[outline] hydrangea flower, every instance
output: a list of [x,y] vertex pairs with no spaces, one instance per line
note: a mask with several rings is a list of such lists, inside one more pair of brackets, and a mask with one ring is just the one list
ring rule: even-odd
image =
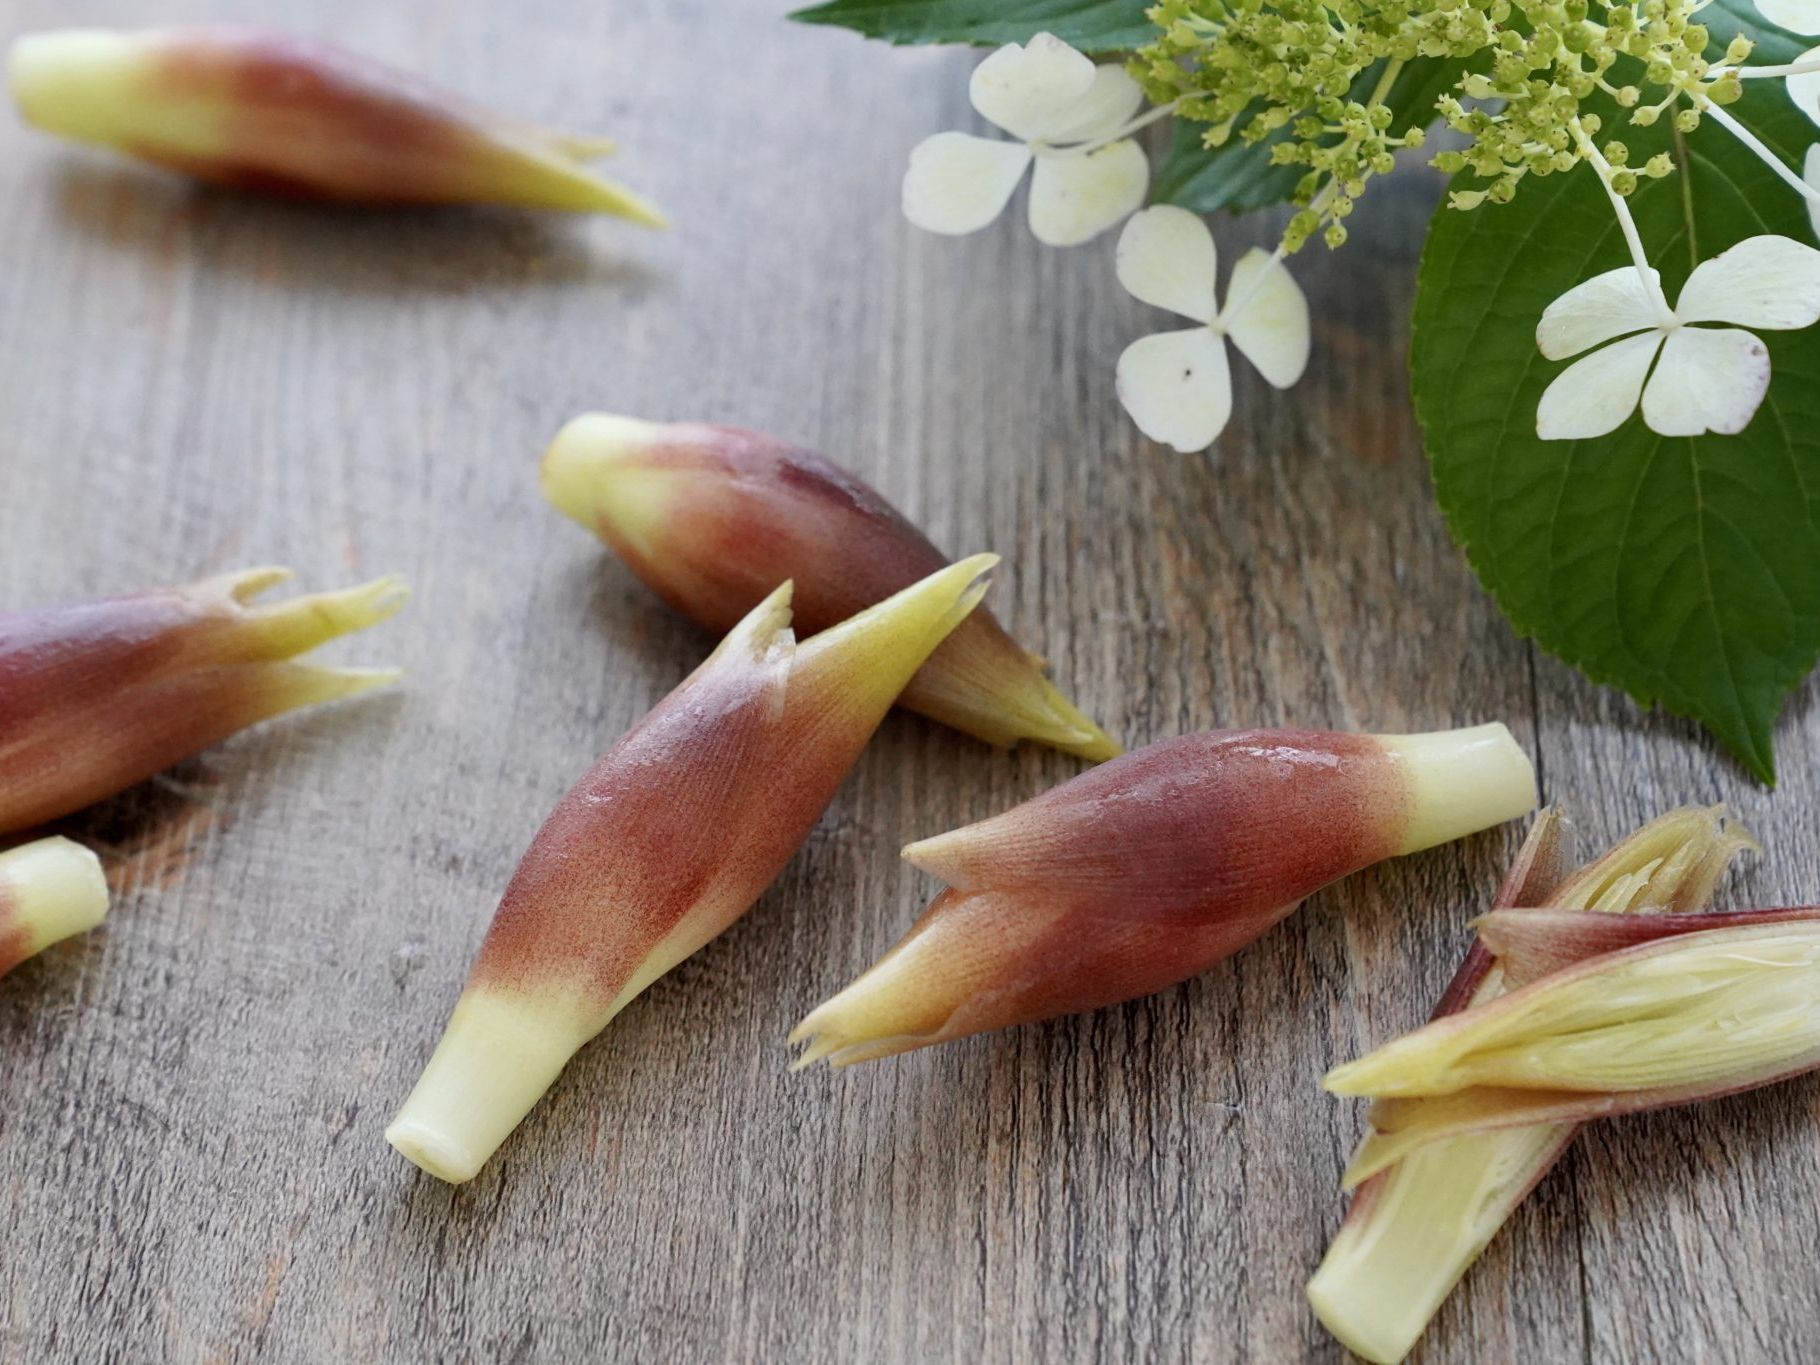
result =
[[1121,135],[1137,126],[1132,120],[1143,92],[1119,65],[1099,66],[1052,34],[1041,33],[1024,45],[1006,44],[988,57],[972,73],[969,96],[977,113],[1018,140],[1014,142],[947,131],[927,138],[913,150],[902,187],[903,212],[914,225],[933,232],[958,236],[981,229],[997,218],[1033,162],[1035,169],[1027,207],[1031,231],[1049,246],[1077,245],[1098,235],[1138,208],[1148,187],[1149,167],[1141,148]]
[[1654,270],[1648,282],[1634,265],[1608,271],[1568,290],[1546,309],[1537,330],[1537,343],[1545,356],[1553,361],[1587,353],[1550,383],[1537,408],[1537,433],[1543,439],[1588,439],[1617,430],[1640,404],[1646,426],[1665,436],[1695,436],[1710,431],[1733,435],[1745,428],[1762,402],[1770,379],[1770,360],[1764,343],[1747,328],[1782,330],[1804,328],[1820,320],[1820,251],[1783,236],[1763,235],[1748,239],[1694,268],[1672,312],[1665,309]]
[[1216,297],[1217,252],[1212,235],[1202,218],[1177,206],[1154,206],[1134,216],[1123,231],[1117,249],[1117,276],[1126,289],[1141,301],[1194,320],[1196,327],[1145,336],[1127,347],[1116,365],[1119,398],[1144,434],[1185,453],[1210,447],[1228,422],[1232,406],[1230,368],[1224,345],[1228,339],[1274,387],[1289,388],[1303,375],[1310,354],[1310,324],[1306,298],[1277,257],[1253,247],[1232,269],[1223,310]]
[[1790,32],[1805,35],[1820,34],[1820,0],[1757,0],[1757,8],[1764,19],[1773,24]]
[[[1792,101],[1816,123],[1820,123],[1820,70],[1801,70],[1786,76],[1785,87]],[[1816,47],[1802,54],[1793,65],[1797,67],[1805,67],[1820,62],[1820,47]],[[1820,11],[1820,0],[1814,0],[1815,9]]]

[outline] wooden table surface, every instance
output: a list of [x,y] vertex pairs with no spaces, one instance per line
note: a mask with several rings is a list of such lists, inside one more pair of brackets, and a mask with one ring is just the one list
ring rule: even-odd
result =
[[[799,439],[856,468],[950,549],[1004,554],[994,604],[1090,711],[1133,744],[1222,723],[1406,730],[1505,719],[1593,847],[1675,803],[1730,801],[1769,847],[1723,893],[1726,904],[1796,902],[1818,894],[1814,689],[1798,695],[1778,733],[1782,790],[1763,792],[1691,725],[1644,713],[1515,638],[1468,573],[1431,502],[1402,364],[1414,263],[1435,184],[1418,172],[1371,194],[1344,254],[1299,263],[1318,317],[1314,367],[1289,395],[1242,378],[1237,421],[1214,457],[1179,457],[1136,436],[1111,391],[1119,349],[1159,321],[1112,280],[1110,240],[1063,253],[1039,247],[1014,219],[963,241],[920,235],[896,211],[904,155],[927,132],[968,125],[964,53],[899,50],[781,22],[782,0],[264,2],[5,0],[0,30],[209,17],[299,23],[511,111],[619,134],[619,173],[670,209],[675,230],[474,212],[374,216],[222,195],[0,126],[0,604],[71,600],[279,561],[316,589],[399,570],[417,590],[406,614],[329,657],[408,666],[402,690],[268,724],[66,825],[104,850],[120,895],[106,930],[60,947],[0,982],[0,1360],[1270,1361],[1340,1358],[1300,1295],[1343,1210],[1336,1183],[1362,1115],[1318,1090],[1323,1069],[1423,1018],[1521,833],[1514,826],[1351,878],[1221,968],[1157,998],[838,1073],[785,1074],[787,1028],[898,938],[933,888],[895,857],[901,842],[1006,808],[1074,771],[1059,755],[995,752],[911,716],[890,719],[791,868],[742,923],[660,983],[581,1056],[481,1179],[455,1191],[411,1169],[380,1136],[439,1033],[505,878],[555,799],[592,759],[688,671],[709,645],[536,494],[535,459],[560,422],[587,407],[745,424]],[[1807,1079],[1719,1104],[1590,1128],[1442,1310],[1419,1360],[1799,1360],[1820,1310],[1820,1084]],[[1223,220],[1227,253],[1271,229]]]

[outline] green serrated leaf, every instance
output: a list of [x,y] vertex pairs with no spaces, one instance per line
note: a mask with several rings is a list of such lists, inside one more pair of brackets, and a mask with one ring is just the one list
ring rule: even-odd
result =
[[[1595,174],[1585,168],[1525,184],[1511,206],[1437,214],[1422,261],[1411,357],[1413,385],[1441,508],[1474,568],[1516,627],[1595,679],[1702,722],[1761,780],[1774,782],[1772,727],[1784,700],[1820,658],[1820,330],[1763,333],[1774,375],[1765,405],[1741,435],[1667,439],[1650,432],[1635,415],[1613,435],[1594,441],[1544,442],[1533,431],[1537,402],[1566,362],[1545,361],[1535,346],[1535,324],[1548,303],[1572,285],[1630,259]],[[1671,301],[1695,263],[1761,232],[1814,241],[1805,203],[1714,122],[1681,139],[1664,122],[1649,131],[1620,125],[1621,114],[1605,108],[1606,133],[1628,142],[1633,166],[1664,149],[1677,155],[1682,173],[1643,185],[1629,203]],[[1817,131],[1790,103],[1780,82],[1764,81],[1730,110],[1794,165]],[[1731,12],[1740,0],[1721,0],[1704,13],[1720,46],[1738,26],[1762,39],[1755,60],[1784,63],[1799,53],[1794,43]]]
[[[1256,144],[1246,144],[1235,134],[1222,147],[1208,148],[1201,143],[1205,125],[1177,119],[1170,151],[1153,179],[1151,202],[1172,204],[1203,213],[1219,211],[1245,212],[1288,201],[1307,168],[1271,165],[1271,147],[1292,135],[1287,128],[1277,130]],[[1441,94],[1454,87],[1470,66],[1461,60],[1419,58],[1407,63],[1386,97],[1397,130],[1419,124],[1425,127],[1435,121],[1434,107]],[[1352,96],[1361,100],[1373,90],[1383,69],[1380,63],[1366,69],[1353,85]]]
[[1159,33],[1144,15],[1152,0],[832,0],[789,15],[799,22],[839,26],[898,44],[995,44],[1021,42],[1044,30],[1083,50],[1098,52],[1127,51],[1156,38]]

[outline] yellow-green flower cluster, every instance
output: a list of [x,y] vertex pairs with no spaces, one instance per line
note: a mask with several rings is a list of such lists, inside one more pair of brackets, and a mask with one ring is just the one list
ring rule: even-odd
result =
[[[1451,173],[1469,169],[1486,185],[1453,195],[1455,208],[1510,201],[1527,176],[1554,174],[1590,160],[1620,195],[1674,168],[1666,155],[1634,167],[1622,140],[1597,141],[1602,121],[1583,106],[1600,92],[1628,111],[1630,122],[1647,127],[1686,99],[1674,116],[1684,132],[1697,126],[1704,103],[1728,104],[1740,94],[1735,67],[1751,52],[1748,40],[1736,39],[1718,64],[1708,59],[1710,35],[1693,17],[1699,0],[1647,0],[1609,4],[1596,0],[1163,0],[1148,12],[1162,36],[1133,56],[1132,71],[1154,100],[1173,105],[1178,117],[1207,123],[1207,147],[1272,138],[1272,162],[1308,168],[1292,199],[1300,207],[1285,235],[1285,247],[1294,252],[1319,231],[1331,247],[1345,241],[1344,219],[1371,178],[1392,168],[1397,150],[1424,145],[1424,127],[1438,117],[1469,140],[1464,147],[1440,152],[1431,163]],[[1432,108],[1395,110],[1387,98],[1407,63],[1418,58],[1451,59],[1470,69]]]

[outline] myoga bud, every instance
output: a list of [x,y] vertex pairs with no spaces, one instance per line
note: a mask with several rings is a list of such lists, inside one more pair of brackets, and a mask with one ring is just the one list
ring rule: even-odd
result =
[[526,854],[505,893],[444,1037],[386,1137],[426,1172],[453,1183],[470,1180],[534,1105],[573,1055],[635,997],[745,913],[800,846],[906,681],[979,600],[993,556],[978,556],[941,570],[881,604],[798,644],[791,633],[791,585],[776,590],[738,624],[710,658],[603,757],[558,805]]
[[[1306,1290],[1311,1306],[1331,1332],[1362,1358],[1388,1365],[1407,1355],[1441,1304],[1515,1208],[1574,1140],[1577,1121],[1520,1123],[1474,1131],[1478,1096],[1468,1092],[1455,1098],[1380,1100],[1370,1111],[1372,1129],[1347,1171],[1346,1184],[1357,1186],[1344,1221]],[[1724,917],[1702,913],[1719,879],[1741,851],[1756,847],[1747,833],[1725,821],[1723,809],[1686,808],[1669,813],[1644,826],[1600,858],[1569,873],[1564,868],[1561,819],[1552,808],[1539,816],[1472,949],[1433,1013],[1437,1021],[1488,1003],[1551,968],[1615,945],[1607,935],[1633,926],[1640,940],[1678,925],[1694,929]],[[1566,906],[1559,910],[1504,909],[1525,906]]]
[[[590,413],[565,425],[544,458],[540,478],[545,495],[559,510],[603,539],[664,601],[710,630],[724,632],[785,577],[796,581],[796,620],[805,634],[826,628],[941,569],[949,559],[870,487],[811,452],[754,432],[695,423],[664,424]],[[961,624],[905,689],[900,704],[994,744],[1041,742],[1096,761],[1117,755],[1119,747],[1047,681],[1040,662],[1024,651],[984,608]]]
[[285,568],[260,568],[217,577],[191,586],[93,602],[0,614],[0,832],[24,829],[63,816],[132,785],[252,724],[292,709],[355,694],[397,680],[398,670],[328,667],[292,662],[292,657],[335,637],[373,625],[399,610],[408,595],[401,581],[390,577],[344,591],[305,596],[267,606],[249,606],[252,597],[292,576]]
[[24,118],[46,131],[77,141],[100,144],[214,184],[286,195],[375,204],[497,203],[530,208],[612,213],[653,227],[664,223],[655,206],[589,170],[583,160],[611,149],[610,142],[542,131],[471,108],[411,77],[327,45],[260,31],[228,28],[188,28],[134,32],[82,29],[30,34],[14,40],[7,61],[9,84]]
[[1163,741],[1097,768],[1003,815],[906,848],[905,858],[949,884],[905,938],[872,969],[804,1019],[790,1039],[809,1044],[797,1066],[825,1057],[839,1067],[976,1033],[1098,1007],[1155,992],[1203,971],[1259,936],[1315,890],[1378,861],[1461,837],[1533,810],[1537,800],[1532,766],[1503,725],[1492,726],[1402,737],[1298,731],[1205,732]]

